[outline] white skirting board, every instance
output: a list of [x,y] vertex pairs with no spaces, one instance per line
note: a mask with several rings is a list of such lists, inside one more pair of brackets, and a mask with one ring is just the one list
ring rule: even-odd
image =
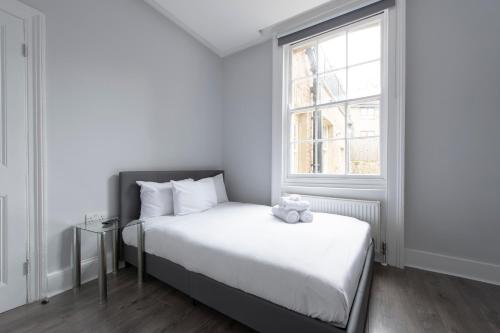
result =
[[[500,265],[488,263],[434,253],[430,252],[407,248],[405,252],[405,266],[466,278],[497,285],[500,285]],[[48,289],[47,296],[51,297],[63,292],[69,290],[73,287],[73,282],[72,267],[68,267],[62,270],[53,272],[48,275]],[[82,276],[82,284],[97,278],[97,257],[82,260],[81,272]],[[111,263],[111,256],[108,256],[107,265],[107,270],[110,274],[112,270]],[[119,266],[123,268],[123,263]]]
[[461,258],[407,248],[405,251],[405,266],[456,276],[493,284],[500,285],[500,265]]
[[[73,288],[73,267],[71,266],[58,271],[51,272],[48,275],[47,297],[51,297],[71,289]],[[96,257],[85,259],[81,261],[81,284],[88,282],[97,278],[98,266],[98,258]],[[112,273],[112,259],[110,253],[107,257],[107,272]],[[120,263],[119,267],[123,267],[123,263]]]

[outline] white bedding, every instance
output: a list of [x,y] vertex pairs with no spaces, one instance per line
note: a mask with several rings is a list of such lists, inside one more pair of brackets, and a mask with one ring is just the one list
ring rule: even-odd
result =
[[[166,216],[151,218],[145,221],[145,252],[168,259],[188,269],[300,313],[345,327],[371,240],[369,224],[356,219],[337,215],[315,213],[313,223],[287,224],[272,216],[270,207],[266,206],[228,202],[201,213],[182,216]],[[137,246],[136,227],[124,228],[123,239],[127,245]]]

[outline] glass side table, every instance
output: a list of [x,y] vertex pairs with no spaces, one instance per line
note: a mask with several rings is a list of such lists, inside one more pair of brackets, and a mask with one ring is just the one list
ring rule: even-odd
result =
[[106,233],[112,233],[112,257],[113,273],[117,274],[118,268],[119,236],[121,229],[135,225],[137,229],[137,242],[138,258],[137,262],[138,278],[139,285],[141,285],[143,280],[143,252],[144,250],[143,221],[139,220],[132,221],[125,226],[120,226],[119,219],[115,218],[103,222],[91,223],[81,223],[74,226],[74,250],[73,287],[76,292],[81,288],[81,230],[93,233],[97,235],[98,258],[98,272],[99,298],[101,305],[107,301],[107,278],[105,237]]

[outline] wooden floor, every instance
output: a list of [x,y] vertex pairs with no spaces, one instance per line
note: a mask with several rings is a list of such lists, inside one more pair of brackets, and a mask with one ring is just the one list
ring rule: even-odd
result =
[[[97,298],[97,282],[93,281],[83,286],[81,291],[77,296],[70,291],[52,298],[48,305],[34,304],[23,306],[0,315],[0,332],[251,332],[250,329],[201,304],[193,305],[190,299],[181,293],[148,276],[142,289],[137,288],[134,268],[125,268],[116,276],[109,275],[108,305],[99,305]],[[500,332],[500,287],[454,277],[412,269],[401,270],[376,265],[367,328],[367,332]]]

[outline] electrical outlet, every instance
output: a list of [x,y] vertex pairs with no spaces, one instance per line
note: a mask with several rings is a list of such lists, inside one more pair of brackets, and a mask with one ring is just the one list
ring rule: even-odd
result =
[[108,214],[105,212],[95,212],[93,213],[86,213],[85,216],[85,222],[90,224],[95,223],[101,223],[106,220],[108,219]]

